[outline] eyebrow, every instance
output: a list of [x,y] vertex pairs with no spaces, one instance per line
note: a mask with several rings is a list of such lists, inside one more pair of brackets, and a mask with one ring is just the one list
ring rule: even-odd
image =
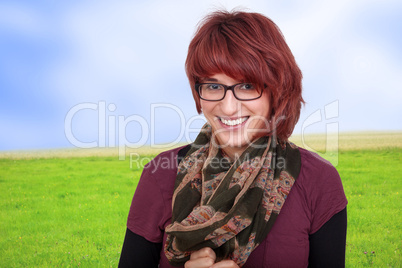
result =
[[202,80],[205,80],[203,81],[213,82],[217,82],[219,81],[215,78],[206,78]]

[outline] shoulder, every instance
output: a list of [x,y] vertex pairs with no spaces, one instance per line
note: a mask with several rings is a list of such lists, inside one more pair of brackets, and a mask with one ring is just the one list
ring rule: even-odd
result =
[[186,151],[191,145],[186,145],[163,152],[159,154],[147,164],[145,165],[141,176],[140,181],[138,186],[142,186],[146,185],[146,187],[139,187],[136,192],[138,191],[145,190],[148,194],[151,188],[162,197],[165,201],[169,202],[170,199],[173,192],[175,182],[177,173],[178,161],[185,150]]
[[300,183],[311,190],[312,186],[315,190],[319,189],[324,192],[332,186],[336,184],[336,188],[342,188],[342,183],[339,174],[337,170],[331,163],[320,156],[316,153],[307,150],[302,148],[299,148],[301,160],[301,166],[300,173],[298,179]]
[[297,182],[302,191],[308,207],[312,217],[311,232],[312,234],[316,231],[335,214],[346,207],[347,201],[344,191],[341,179],[337,170],[330,162],[324,159],[317,154],[299,147],[301,158],[301,170]]
[[169,172],[176,172],[178,164],[178,161],[183,153],[183,151],[186,152],[190,146],[191,145],[187,145],[179,147],[169,150],[165,151],[159,154],[154,158],[147,164],[144,167],[143,172],[143,176],[146,175],[153,175],[161,173]]
[[303,172],[309,174],[314,174],[318,175],[324,173],[329,173],[338,174],[338,173],[335,167],[328,161],[320,156],[316,153],[307,150],[302,148],[299,148],[301,159],[301,172]]
[[301,166],[300,173],[298,178],[299,184],[306,188],[307,194],[310,195],[313,189],[316,194],[325,193],[331,190],[338,189],[343,192],[343,188],[341,179],[338,172],[334,166],[328,161],[323,158],[316,153],[307,150],[299,147],[301,159]]
[[169,220],[171,216],[171,202],[177,170],[177,160],[182,151],[187,146],[184,146],[163,152],[158,155],[145,166],[135,192],[131,205],[127,223],[127,227],[133,232],[144,237],[149,241],[157,243],[162,242],[163,233],[162,231]]

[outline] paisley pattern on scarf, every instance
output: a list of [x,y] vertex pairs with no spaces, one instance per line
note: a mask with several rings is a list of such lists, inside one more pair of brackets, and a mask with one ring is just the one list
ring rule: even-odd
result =
[[218,261],[225,259],[230,259],[234,261],[240,266],[244,265],[252,251],[258,246],[270,231],[293,186],[300,171],[300,153],[296,146],[288,142],[278,141],[270,136],[262,137],[253,142],[234,163],[230,163],[227,157],[222,154],[215,141],[210,127],[207,123],[201,131],[186,156],[179,165],[172,201],[172,222],[165,230],[168,235],[164,248],[166,257],[172,265],[182,265],[188,260],[191,253],[205,247],[210,247],[215,251]]

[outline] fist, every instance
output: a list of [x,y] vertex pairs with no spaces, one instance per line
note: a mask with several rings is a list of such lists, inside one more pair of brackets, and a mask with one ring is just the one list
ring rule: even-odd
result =
[[185,268],[239,268],[239,267],[234,261],[230,260],[225,260],[215,263],[216,259],[216,255],[214,251],[210,248],[207,247],[194,252],[190,255],[190,260],[185,263]]

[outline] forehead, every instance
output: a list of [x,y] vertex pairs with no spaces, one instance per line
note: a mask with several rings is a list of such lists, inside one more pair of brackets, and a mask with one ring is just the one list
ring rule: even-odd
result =
[[218,73],[220,74],[215,74],[211,76],[207,77],[201,79],[202,82],[214,82],[224,84],[228,84],[230,85],[244,82],[244,80],[239,78],[234,78],[222,73]]

